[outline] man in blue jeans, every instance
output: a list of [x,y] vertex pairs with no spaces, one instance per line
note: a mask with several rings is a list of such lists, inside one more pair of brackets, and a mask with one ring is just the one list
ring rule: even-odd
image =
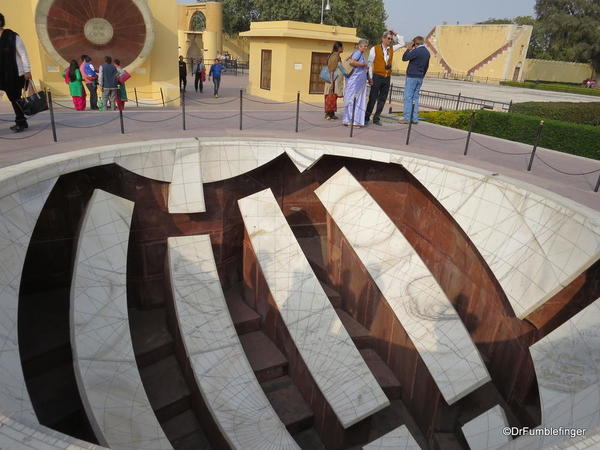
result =
[[219,97],[219,91],[221,79],[221,73],[227,71],[221,63],[219,59],[216,59],[214,64],[211,67],[209,73],[209,81],[211,76],[214,84],[214,97],[217,98]]
[[[423,37],[417,36],[407,48],[402,58],[403,61],[409,61],[407,69],[405,86],[404,87],[404,102],[403,119],[399,122],[407,124],[411,122],[418,125],[418,116],[419,92],[428,69],[430,57],[430,53],[425,46]],[[413,102],[415,103],[412,118],[411,113]]]

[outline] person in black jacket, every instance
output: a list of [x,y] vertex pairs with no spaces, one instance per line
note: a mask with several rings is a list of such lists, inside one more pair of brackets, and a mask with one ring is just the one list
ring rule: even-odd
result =
[[[418,118],[419,92],[428,69],[430,57],[430,53],[425,46],[423,37],[417,36],[407,48],[402,58],[403,61],[409,61],[407,69],[406,80],[404,90],[404,104],[403,119],[399,123],[409,123],[418,124]],[[411,111],[414,103],[414,110],[411,118]]]
[[187,81],[187,67],[185,62],[183,56],[179,56],[179,76],[180,90],[183,90],[182,91],[186,89]]
[[16,132],[21,132],[28,128],[28,124],[23,112],[16,102],[21,98],[21,92],[25,86],[26,80],[31,80],[30,65],[26,49],[22,40],[18,34],[9,29],[5,29],[5,17],[0,13],[0,90],[4,91],[12,105],[15,115],[15,125],[9,128]]

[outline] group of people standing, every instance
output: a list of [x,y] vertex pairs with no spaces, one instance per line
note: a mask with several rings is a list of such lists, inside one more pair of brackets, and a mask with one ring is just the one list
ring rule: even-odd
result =
[[[202,93],[207,74],[205,65],[202,58],[196,61],[196,63],[192,57],[192,66],[194,77],[194,84],[195,92],[199,92]],[[226,70],[219,58],[216,58],[214,64],[212,64],[208,73],[208,79],[213,81],[214,90],[213,94],[215,98],[219,98],[219,91],[221,83],[221,76]],[[180,90],[185,91],[187,84],[187,74],[188,76],[187,66],[183,56],[179,56],[179,76]]]
[[[344,96],[344,113],[342,122],[346,126],[362,127],[371,123],[381,126],[381,116],[390,88],[394,53],[406,45],[393,30],[383,33],[381,44],[371,48],[367,58],[364,57],[369,44],[366,39],[361,39],[352,53],[346,60],[342,61],[343,44],[339,42],[334,43],[332,51],[328,59],[327,66],[330,81],[325,83],[325,117],[328,121],[337,119],[337,98]],[[407,47],[401,59],[409,62],[404,89],[404,114],[401,123],[418,123],[418,111],[419,91],[429,66],[430,53],[424,45],[424,39],[417,35]],[[370,86],[370,94],[367,102],[367,86]]]
[[123,110],[127,97],[127,93],[125,83],[125,78],[129,76],[126,71],[121,67],[121,63],[119,59],[112,60],[112,56],[105,56],[104,62],[97,71],[93,64],[92,60],[89,56],[84,54],[80,59],[80,63],[73,59],[64,74],[65,82],[69,85],[69,89],[75,109],[79,111],[86,109],[86,87],[90,94],[90,110],[99,110],[97,90],[99,85],[102,95],[102,105],[106,110],[113,109]]

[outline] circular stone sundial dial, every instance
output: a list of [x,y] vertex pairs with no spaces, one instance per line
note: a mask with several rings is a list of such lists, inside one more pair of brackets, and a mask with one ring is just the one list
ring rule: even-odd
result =
[[143,0],[40,0],[36,10],[36,27],[40,41],[49,55],[61,66],[66,66],[71,59],[79,60],[82,54],[90,55],[96,67],[103,63],[104,57],[108,55],[121,60],[122,65],[131,70],[138,66],[149,56],[154,42],[153,19],[147,3]]

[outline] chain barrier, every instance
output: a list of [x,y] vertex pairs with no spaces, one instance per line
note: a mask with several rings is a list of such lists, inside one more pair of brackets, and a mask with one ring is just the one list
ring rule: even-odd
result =
[[156,120],[148,120],[136,119],[132,117],[124,115],[123,117],[126,119],[131,120],[136,122],[149,123],[157,123],[169,121],[181,116],[181,113],[178,113],[174,116],[169,118]]
[[77,110],[73,107],[66,105],[64,105],[54,100],[52,101],[54,105],[57,105],[63,108],[76,111]]
[[119,115],[114,115],[116,116],[104,122],[99,123],[91,125],[84,125],[80,126],[76,125],[69,125],[64,123],[58,122],[55,124],[65,127],[69,128],[84,129],[94,128],[100,126],[102,126],[115,121],[119,119]]
[[229,100],[223,101],[216,101],[210,102],[190,99],[186,97],[186,103],[195,103],[207,105],[222,105],[230,103],[235,101],[239,101],[239,99],[237,98],[233,98]]
[[476,138],[471,137],[471,140],[480,146],[490,151],[501,154],[508,155],[520,156],[525,155],[530,155],[530,152],[521,152],[517,153],[511,152],[506,152],[495,149],[493,149],[481,143],[475,139]]
[[592,174],[600,172],[600,168],[595,170],[590,171],[581,173],[572,173],[566,172],[556,168],[545,161],[538,155],[540,154],[536,154],[536,158],[538,159],[545,165],[551,169],[555,171],[564,175],[573,176],[583,176]]
[[267,102],[254,99],[251,98],[246,96],[243,96],[243,98],[249,101],[262,104],[271,105],[288,104],[292,103],[296,103],[296,100],[294,100],[286,102]]
[[433,140],[442,141],[456,141],[466,139],[466,136],[463,136],[455,138],[437,138],[420,132],[415,129],[413,129],[414,132],[422,136]]
[[256,117],[246,113],[244,113],[244,117],[247,117],[255,120],[271,122],[278,122],[290,120],[294,119],[297,117],[295,115],[289,117],[276,119],[272,119]]
[[308,124],[312,126],[313,127],[328,129],[334,128],[338,128],[340,126],[337,124],[332,125],[334,126],[327,126],[323,125],[315,124],[301,117],[299,119],[303,122]]
[[195,118],[203,120],[224,120],[229,119],[235,117],[239,117],[239,113],[235,113],[231,115],[220,117],[204,117],[200,116],[187,112],[186,111],[186,116]]
[[4,119],[0,118],[0,121],[5,122],[13,122],[15,121],[14,117],[13,119]]
[[8,137],[4,137],[0,136],[0,139],[5,140],[22,140],[26,139],[31,138],[39,134],[48,129],[51,125],[49,124],[31,134],[26,136],[12,137],[13,138]]

